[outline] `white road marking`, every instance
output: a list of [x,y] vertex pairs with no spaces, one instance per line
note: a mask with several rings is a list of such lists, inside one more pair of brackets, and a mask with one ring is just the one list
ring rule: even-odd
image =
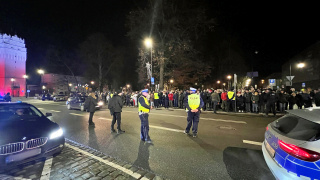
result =
[[50,175],[52,164],[53,159],[54,158],[50,157],[46,159],[43,170],[41,176],[40,180],[48,180],[50,179]]
[[[224,122],[236,123],[243,124],[248,124],[244,121],[238,121],[230,120],[218,119],[208,118],[204,118],[200,117],[200,120],[207,120],[211,121]],[[187,116],[172,115],[168,114],[154,113],[149,113],[152,114],[166,116],[179,117],[183,118],[187,118]],[[129,111],[123,111],[125,112],[136,113],[138,112]]]
[[255,145],[261,146],[263,144],[260,142],[251,141],[247,140],[243,140],[243,143]]
[[74,113],[69,113],[71,115],[80,116],[84,116],[86,115]]
[[[184,130],[175,129],[163,127],[159,126],[149,125],[150,128],[154,128],[159,129],[170,131],[177,132],[182,132],[183,134]],[[99,117],[98,119],[106,120],[111,121],[113,120],[109,118],[107,118]]]
[[90,153],[73,146],[69,144],[66,144],[66,146],[79,152],[83,154],[91,157],[103,163],[119,170],[135,178],[136,179],[142,178],[141,177],[141,175],[130,170],[123,167],[119,165],[104,159],[100,157],[94,155]]
[[39,108],[37,109],[44,110],[44,108],[43,108]]
[[175,129],[162,127],[158,126],[149,125],[149,127],[154,128],[165,130],[177,132],[182,132],[183,134],[184,130]]
[[56,112],[60,112],[62,111],[51,110],[50,111]]

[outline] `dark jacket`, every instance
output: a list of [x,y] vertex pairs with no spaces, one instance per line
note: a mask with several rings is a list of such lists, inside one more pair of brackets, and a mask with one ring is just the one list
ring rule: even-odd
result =
[[270,93],[267,93],[266,98],[267,96],[267,103],[270,104],[274,103],[278,101],[278,95],[277,97],[276,93],[272,92],[268,92]]
[[243,96],[245,98],[245,102],[248,103],[252,102],[251,101],[251,97],[253,95],[249,92],[245,92]]
[[95,112],[97,104],[97,99],[95,99],[91,96],[88,96],[88,98],[86,98],[85,103],[85,108],[90,112]]
[[297,100],[296,96],[294,96],[290,95],[288,99],[289,104],[296,104],[297,102]]
[[218,93],[215,92],[211,94],[211,98],[212,102],[220,102],[220,97]]
[[207,93],[206,92],[202,92],[200,95],[202,99],[204,102],[205,103],[207,103]]
[[117,112],[122,112],[123,103],[122,98],[118,95],[115,94],[111,99],[108,107],[112,113]]
[[245,98],[241,95],[240,96],[236,96],[236,102],[238,107],[241,106],[243,106],[245,102]]
[[279,100],[279,102],[282,103],[287,103],[287,98],[286,94],[282,93],[280,93],[278,94]]
[[253,104],[258,104],[259,102],[259,95],[252,95],[251,99]]

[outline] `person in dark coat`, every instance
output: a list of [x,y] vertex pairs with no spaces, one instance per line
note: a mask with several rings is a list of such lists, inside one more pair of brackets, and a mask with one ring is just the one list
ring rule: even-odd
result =
[[202,99],[204,103],[203,110],[206,111],[207,99],[207,92],[204,90],[203,90],[200,95],[200,96]]
[[310,96],[310,93],[309,95],[305,89],[302,94],[301,92],[302,101],[305,109],[306,108],[312,107],[312,100]]
[[270,89],[266,90],[268,91],[266,97],[267,97],[266,112],[266,116],[268,116],[268,114],[270,111],[271,109],[274,115],[275,117],[276,115],[276,104],[278,100],[278,97],[275,92]]
[[280,108],[279,109],[282,114],[285,110],[285,106],[287,102],[286,95],[284,92],[284,90],[281,90],[279,94],[278,93],[279,105]]
[[244,112],[245,103],[245,99],[239,91],[237,94],[236,100],[236,104],[237,110],[239,112]]
[[289,106],[289,110],[292,110],[294,105],[297,103],[296,93],[293,92],[289,97],[288,100]]
[[168,109],[169,107],[169,100],[168,93],[164,91],[163,95],[164,107]]
[[302,109],[303,103],[302,97],[300,92],[297,92],[296,97],[296,103],[298,107],[298,109]]
[[128,93],[124,96],[126,96],[126,106],[128,107],[129,106],[130,108],[131,104],[130,99],[131,99],[131,95],[132,94]]
[[11,102],[11,97],[9,91],[4,97],[4,101],[7,102]]
[[179,108],[181,108],[182,110],[183,106],[183,102],[184,98],[183,93],[181,90],[179,93]]
[[90,113],[89,118],[89,122],[88,122],[90,126],[94,126],[95,124],[93,122],[93,116],[95,112],[97,104],[97,96],[96,98],[95,93],[90,93],[88,97],[87,99],[86,97],[85,104],[85,109],[87,109]]
[[318,108],[320,105],[320,88],[317,88],[319,89],[315,92],[314,101],[315,99],[315,104]]
[[247,89],[243,96],[245,99],[245,111],[247,112],[251,112],[251,108],[250,107],[251,103],[251,99],[252,93]]
[[112,97],[108,106],[109,110],[110,108],[110,113],[112,114],[113,118],[111,125],[111,132],[116,132],[114,128],[114,125],[117,121],[117,133],[120,134],[125,132],[125,131],[121,129],[121,115],[123,104],[122,98],[122,93],[116,94],[118,93],[114,93],[113,97]]

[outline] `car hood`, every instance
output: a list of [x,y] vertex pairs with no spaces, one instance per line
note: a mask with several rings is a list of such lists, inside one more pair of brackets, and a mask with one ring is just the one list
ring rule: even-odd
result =
[[54,131],[60,127],[55,123],[49,120],[45,117],[38,117],[40,118],[36,118],[25,120],[6,121],[0,122],[0,145],[17,142],[21,142],[36,138],[43,137],[48,137],[50,133]]

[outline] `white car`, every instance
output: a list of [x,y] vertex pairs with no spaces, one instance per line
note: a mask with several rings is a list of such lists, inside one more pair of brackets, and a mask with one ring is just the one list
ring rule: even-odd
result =
[[320,108],[310,108],[306,109],[288,110],[286,115],[269,124],[266,128],[265,137],[262,147],[263,154],[266,162],[276,179],[284,180],[305,179],[320,179]]

